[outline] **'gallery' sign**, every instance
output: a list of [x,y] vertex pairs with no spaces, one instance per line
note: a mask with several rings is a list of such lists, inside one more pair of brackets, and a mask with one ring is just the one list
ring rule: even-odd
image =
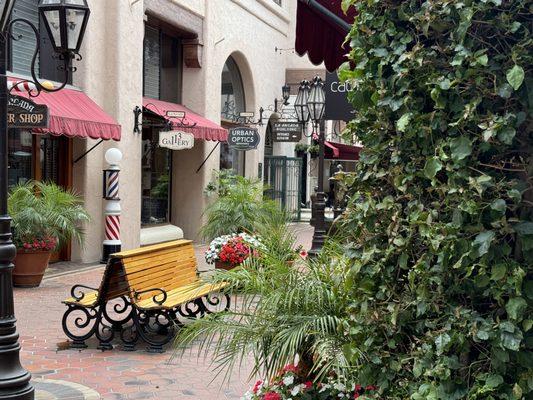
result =
[[194,147],[194,135],[192,134],[181,131],[168,131],[166,132],[162,131],[159,135],[159,146],[173,150],[179,150],[190,149]]
[[256,128],[244,127],[237,127],[229,129],[228,139],[228,143],[229,147],[238,150],[244,151],[257,149],[260,141],[260,136]]
[[46,105],[37,104],[30,100],[20,96],[10,95],[8,105],[8,128],[47,128],[49,121],[49,111]]

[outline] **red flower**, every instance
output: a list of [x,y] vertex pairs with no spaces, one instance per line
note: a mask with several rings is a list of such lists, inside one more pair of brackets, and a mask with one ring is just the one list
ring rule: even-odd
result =
[[357,384],[355,387],[355,391],[357,392],[361,391],[362,387],[360,384]]
[[308,255],[307,251],[303,250],[299,252],[299,254],[301,258],[305,260],[306,258],[307,260]]
[[354,399],[356,399],[360,397],[360,394],[356,392],[354,395]]
[[269,392],[265,394],[263,398],[265,400],[282,400],[282,398],[280,394],[273,392]]
[[372,385],[369,385],[365,387],[365,390],[369,391],[373,391],[377,390],[377,387]]
[[283,369],[284,372],[290,372],[297,373],[298,369],[296,365],[292,364],[286,365]]
[[308,382],[304,382],[305,389],[308,390],[312,388],[313,384],[311,381],[306,381]]
[[263,382],[262,380],[258,380],[255,384],[252,390],[254,394],[258,391],[260,386],[261,386]]

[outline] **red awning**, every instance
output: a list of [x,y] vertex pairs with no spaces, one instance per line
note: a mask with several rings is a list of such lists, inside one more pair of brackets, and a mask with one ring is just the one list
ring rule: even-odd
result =
[[[143,107],[149,111],[160,116],[169,121],[178,129],[187,132],[192,133],[196,139],[218,141],[227,141],[228,134],[227,130],[213,122],[195,113],[183,105],[172,103],[145,97],[143,100]],[[166,112],[185,112],[185,117],[183,120],[176,118],[168,117]],[[193,125],[192,127],[183,127],[182,123]]]
[[[121,127],[112,117],[107,114],[91,99],[86,94],[81,91],[70,89],[63,89],[57,92],[51,93],[43,91],[36,97],[30,99],[36,103],[48,106],[50,115],[48,128],[44,128],[34,129],[33,131],[39,133],[49,133],[55,135],[64,135],[70,137],[75,137],[110,140],[111,139],[119,141],[121,137]],[[27,98],[30,98],[27,92],[14,90],[13,89],[12,94]],[[11,82],[20,80],[10,78]]]
[[[296,35],[295,48],[297,53],[302,57],[307,53],[312,63],[318,65],[324,62],[327,70],[331,72],[337,69],[344,62],[348,60],[344,57],[349,51],[349,44],[343,45],[349,30],[347,27],[352,25],[356,14],[355,10],[352,6],[346,16],[342,10],[340,0],[298,0]],[[337,24],[335,20],[339,21]]]
[[325,159],[351,160],[354,161],[359,160],[359,154],[362,148],[362,146],[351,145],[339,143],[335,143],[327,141],[325,141]]

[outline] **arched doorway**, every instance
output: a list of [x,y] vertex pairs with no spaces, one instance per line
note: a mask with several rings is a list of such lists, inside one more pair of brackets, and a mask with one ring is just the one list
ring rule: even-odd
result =
[[[221,115],[222,127],[229,128],[236,125],[234,122],[234,116],[246,110],[246,102],[243,82],[241,73],[237,63],[231,55],[226,61],[222,70],[221,97]],[[233,170],[236,174],[245,176],[245,152],[230,149],[227,142],[222,142],[220,152],[220,170],[226,169]]]

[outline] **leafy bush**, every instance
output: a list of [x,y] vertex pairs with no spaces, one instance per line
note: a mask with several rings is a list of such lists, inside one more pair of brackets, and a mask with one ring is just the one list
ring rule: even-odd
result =
[[[14,233],[14,241],[18,249],[31,249],[24,244],[32,244],[37,241],[42,249],[49,249],[53,245],[59,249],[66,245],[73,239],[80,243],[83,243],[84,232],[80,224],[89,221],[90,217],[84,208],[82,200],[74,193],[63,189],[56,184],[31,181],[14,187],[10,192],[8,202],[9,213],[12,219],[12,225]],[[36,249],[40,246],[36,245],[31,247]]]
[[349,135],[357,134],[364,147],[351,190],[352,200],[344,220],[345,261],[350,265],[348,280],[351,302],[349,323],[344,332],[349,341],[343,348],[357,382],[378,385],[386,399],[533,399],[533,262],[532,181],[533,163],[531,75],[532,43],[531,2],[525,0],[437,1],[343,1],[344,7],[357,6],[358,15],[350,35],[352,64],[341,71],[342,78],[350,80],[355,90],[349,95],[358,113],[349,126]]
[[279,220],[284,214],[276,203],[263,197],[263,184],[258,180],[247,179],[241,176],[222,174],[217,179],[217,183],[210,185],[210,190],[218,193],[218,197],[206,208],[205,213],[207,221],[201,230],[201,235],[206,239],[210,240],[222,235],[242,232],[255,233],[263,222],[270,220]]

